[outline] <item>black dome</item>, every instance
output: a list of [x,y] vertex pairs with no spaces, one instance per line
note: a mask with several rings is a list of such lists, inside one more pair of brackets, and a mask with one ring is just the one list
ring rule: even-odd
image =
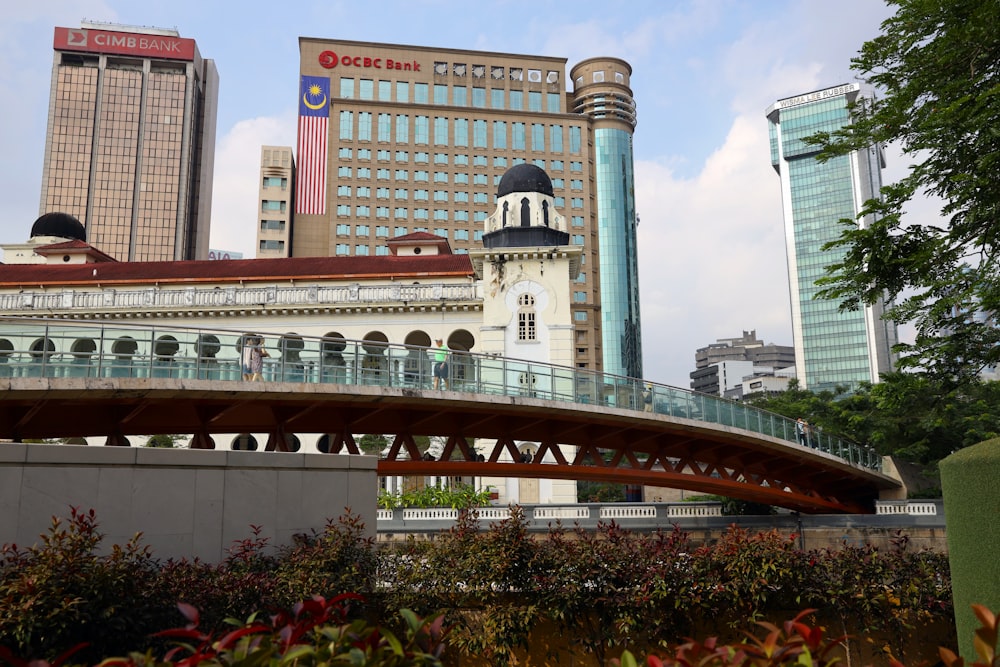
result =
[[502,197],[511,193],[532,192],[553,196],[552,182],[544,170],[532,164],[525,163],[513,166],[502,177],[498,186],[497,197]]
[[69,214],[60,212],[52,212],[40,216],[34,223],[31,229],[30,238],[38,236],[49,236],[86,241],[86,232],[82,223],[76,218]]

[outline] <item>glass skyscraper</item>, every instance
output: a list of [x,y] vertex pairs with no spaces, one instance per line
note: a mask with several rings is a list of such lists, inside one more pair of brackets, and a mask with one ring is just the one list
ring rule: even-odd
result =
[[841,312],[838,301],[813,298],[820,289],[815,282],[826,274],[825,268],[843,258],[843,249],[822,249],[825,244],[840,237],[845,219],[863,226],[871,221],[857,217],[865,201],[879,195],[884,157],[880,146],[819,162],[817,147],[806,143],[802,139],[820,131],[833,132],[851,123],[848,105],[859,100],[860,85],[847,84],[779,100],[767,110],[772,165],[780,177],[789,277],[793,332],[798,380],[803,388],[822,390],[839,386],[853,388],[862,382],[877,382],[881,373],[893,370],[894,358],[890,348],[897,342],[895,325],[881,318],[885,306],[881,302],[853,311]]
[[[301,37],[300,42],[299,120],[293,208],[276,225],[288,220],[288,243],[279,251],[291,256],[360,256],[389,254],[389,239],[421,231],[447,238],[456,254],[482,247],[485,220],[495,210],[497,184],[510,167],[525,163],[541,167],[552,180],[555,207],[569,221],[569,243],[583,248],[583,265],[571,288],[574,367],[642,377],[638,297],[632,143],[636,114],[630,86],[631,67],[619,58],[588,58],[570,70],[571,86],[567,86],[565,58],[323,39]],[[266,212],[280,203],[261,197],[261,225]],[[259,253],[277,245],[261,237]]]

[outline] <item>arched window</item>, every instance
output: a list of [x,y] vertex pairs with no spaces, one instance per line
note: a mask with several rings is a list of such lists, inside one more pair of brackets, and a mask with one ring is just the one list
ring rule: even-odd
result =
[[542,201],[543,222],[544,226],[549,227],[549,205],[547,201]]
[[509,202],[505,201],[502,208],[502,227],[506,227],[508,223]]
[[535,300],[532,294],[525,293],[518,296],[518,311],[517,315],[518,325],[518,331],[517,333],[519,341],[532,341],[536,340],[536,323]]
[[530,204],[528,198],[522,198],[520,209],[520,227],[527,227],[531,226]]

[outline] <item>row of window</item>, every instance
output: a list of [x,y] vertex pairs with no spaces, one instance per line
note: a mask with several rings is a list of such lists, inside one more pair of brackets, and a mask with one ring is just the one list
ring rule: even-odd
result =
[[[487,148],[490,143],[488,133],[492,136],[492,149],[528,150],[529,138],[531,151],[560,153],[564,152],[565,126],[557,124],[548,125],[540,123],[511,122],[496,120],[436,117],[417,115],[411,119],[409,114],[372,113],[366,111],[358,112],[355,125],[355,111],[343,110],[339,112],[339,140],[345,141],[373,141],[373,131],[377,142],[407,144],[411,141],[416,145],[427,145],[431,143],[432,133],[434,146],[470,147],[470,141],[473,148]],[[568,129],[569,153],[579,154],[582,146],[582,127],[571,125]]]
[[[446,203],[452,201],[459,203],[468,203],[470,199],[470,193],[466,191],[459,191],[439,190],[415,189],[412,193],[412,201],[430,201],[433,194],[433,201]],[[359,186],[355,188],[349,185],[338,185],[337,190],[337,196],[345,198],[370,199],[372,195],[372,188],[368,186]],[[485,204],[491,201],[495,203],[496,197],[483,192],[472,193],[471,202],[478,204]],[[410,190],[406,188],[395,188],[392,193],[392,198],[398,201],[406,201],[410,199]],[[375,189],[377,199],[390,199],[390,187],[379,187]],[[570,199],[572,208],[583,208],[583,197],[574,197]],[[557,195],[554,199],[554,206],[558,209],[565,207],[565,198]]]
[[[377,101],[407,104],[411,102],[410,95],[412,87],[412,102],[416,104],[432,104],[442,106],[466,107],[535,112],[543,112],[552,113],[561,113],[562,94],[557,92],[545,93],[538,91],[507,90],[501,87],[487,88],[483,86],[453,86],[442,84],[413,83],[402,81],[393,82],[383,80],[340,78],[339,99],[355,99],[363,101]],[[555,72],[550,72],[548,76],[559,75]]]
[[[368,167],[354,167],[346,165],[340,165],[337,170],[337,178],[355,178],[355,172],[358,179],[372,179],[372,169]],[[377,180],[388,180],[392,177],[396,181],[410,181],[410,169],[392,169],[385,167],[375,169],[375,176]],[[413,170],[413,182],[431,182],[431,173],[426,170]],[[456,173],[451,175],[452,182],[459,185],[470,184],[469,173]],[[490,184],[486,174],[472,174],[472,184],[485,186]],[[439,183],[449,183],[449,172],[435,171],[432,182]],[[570,179],[571,190],[583,190],[583,184],[582,179]],[[562,179],[553,179],[553,188],[564,188],[566,182]],[[503,174],[494,174],[493,185],[498,185]],[[525,163],[514,159],[516,164]]]
[[[433,209],[433,220],[447,221],[451,219],[460,222],[468,222],[470,212],[462,210],[449,212],[445,209]],[[353,216],[359,218],[368,218],[372,216],[372,206],[365,204],[358,204],[353,206]],[[350,217],[352,213],[352,204],[337,204],[335,214],[339,217]],[[392,217],[396,219],[409,219],[409,211],[408,207],[392,207]],[[413,219],[420,220],[430,219],[431,213],[429,209],[420,207],[413,209]],[[375,206],[375,217],[381,219],[388,219],[390,215],[390,206]],[[475,211],[472,219],[477,222],[483,222],[487,216],[484,211]],[[571,198],[573,208],[583,208],[583,198]],[[574,226],[582,226],[582,216],[574,216]]]
[[[433,154],[433,164],[440,165],[470,166],[470,158],[468,154],[452,154],[439,152]],[[376,150],[376,159],[380,162],[393,162],[403,164],[410,163],[410,152],[403,150],[391,151],[387,149]],[[552,160],[547,162],[543,159],[534,159],[530,162],[549,172],[560,172],[565,170],[565,162],[561,160]],[[431,153],[418,151],[413,154],[413,163],[418,164],[429,164],[431,160]],[[338,150],[338,157],[343,160],[354,160],[355,150],[351,147],[342,146]],[[487,155],[473,155],[471,161],[472,166],[481,167],[489,166],[490,161]],[[372,149],[358,148],[356,158],[360,161],[370,161],[372,157]],[[494,156],[492,161],[493,167],[508,167],[508,158],[501,156]],[[569,161],[570,171],[574,173],[580,173],[584,170],[582,161]],[[516,157],[510,160],[511,165],[525,164],[526,158]]]
[[[372,188],[368,186],[337,185],[337,195],[347,197],[368,198],[372,197]],[[434,172],[433,179],[434,183],[448,184],[450,175],[446,172]],[[388,199],[390,195],[390,188],[385,186],[375,187],[375,196],[379,199]],[[429,172],[417,169],[414,173],[414,182],[429,182]],[[469,185],[469,174],[454,174],[454,183],[458,185]],[[486,174],[474,174],[471,182],[475,185],[488,185]],[[407,199],[408,190],[404,188],[395,188],[394,193],[395,199]],[[580,179],[570,179],[571,190],[583,190],[583,181]],[[351,179],[352,167],[344,167],[338,170],[338,176]],[[435,200],[448,201],[448,191],[442,190],[435,190]],[[561,179],[552,179],[553,190],[560,190],[565,188],[565,181]],[[468,201],[469,192],[454,192],[455,201]],[[397,170],[397,174],[402,174],[397,180],[407,181],[410,173],[405,170]],[[493,184],[498,185],[503,175],[494,175]],[[366,177],[370,177],[370,170],[358,169],[359,175],[364,173]],[[421,192],[426,199],[427,190],[416,190],[417,198]],[[476,196],[482,196],[485,203],[486,193],[476,193]],[[559,196],[555,198],[557,202],[564,198]]]

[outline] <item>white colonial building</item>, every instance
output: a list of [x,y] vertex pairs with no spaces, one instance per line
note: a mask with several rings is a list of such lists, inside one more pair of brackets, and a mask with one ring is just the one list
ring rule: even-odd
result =
[[[391,239],[389,256],[315,257],[201,261],[119,262],[86,243],[84,226],[67,214],[51,213],[37,219],[27,243],[3,246],[5,263],[0,266],[0,317],[40,317],[80,321],[111,321],[261,334],[272,356],[292,358],[302,367],[331,367],[351,340],[364,350],[364,370],[383,374],[387,381],[429,386],[432,341],[441,337],[452,354],[454,382],[462,382],[461,353],[472,352],[572,366],[573,332],[570,285],[580,270],[581,248],[570,245],[564,218],[555,210],[551,181],[542,169],[524,163],[509,170],[499,182],[497,210],[485,223],[483,248],[466,254],[453,254],[447,240],[422,232]],[[576,490],[573,481],[497,479],[475,480],[498,489],[500,502],[576,502]],[[103,345],[114,354],[128,354],[127,346],[139,344],[124,336],[121,340],[19,341],[0,339],[0,365],[17,351],[31,350],[38,354],[83,357]],[[190,344],[198,360],[238,354],[238,350],[219,350],[219,340],[208,333]],[[263,434],[235,434],[216,438],[220,447],[243,448],[267,437]],[[302,337],[324,338],[320,359],[299,358]],[[412,346],[405,360],[387,361],[379,354],[387,343]],[[153,354],[167,358],[178,353],[179,343],[165,338],[155,341]],[[323,434],[301,434],[301,448],[316,450]],[[536,443],[518,443],[522,453],[534,455]],[[528,395],[539,379],[523,373]]]

